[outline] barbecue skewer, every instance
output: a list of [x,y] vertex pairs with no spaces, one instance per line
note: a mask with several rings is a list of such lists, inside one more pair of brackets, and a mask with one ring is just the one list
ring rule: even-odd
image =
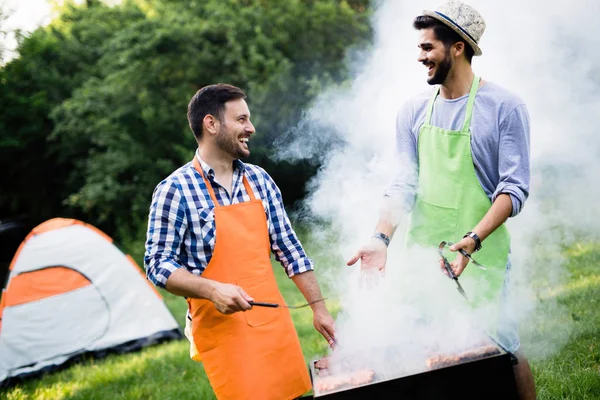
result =
[[318,302],[323,301],[326,299],[324,298],[316,300],[300,305],[296,306],[292,306],[275,303],[264,302],[250,301],[248,303],[253,306],[263,307],[276,308],[282,307],[292,309],[297,309],[306,307]]

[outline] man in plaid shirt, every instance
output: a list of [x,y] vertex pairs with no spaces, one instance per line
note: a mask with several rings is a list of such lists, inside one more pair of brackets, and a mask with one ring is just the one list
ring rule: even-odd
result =
[[239,161],[250,154],[248,142],[255,132],[243,91],[231,85],[217,84],[200,88],[188,105],[188,120],[198,144],[194,159],[174,172],[156,186],[151,203],[146,245],[145,264],[148,278],[156,285],[187,299],[189,307],[186,333],[192,342],[191,357],[202,362],[218,398],[295,398],[310,390],[310,383],[296,333],[288,311],[282,307],[272,308],[253,306],[253,301],[283,304],[283,299],[278,290],[270,263],[270,251],[312,306],[314,326],[332,346],[334,342],[334,322],[325,305],[313,269],[313,262],[306,254],[291,225],[283,205],[280,190],[263,168]]

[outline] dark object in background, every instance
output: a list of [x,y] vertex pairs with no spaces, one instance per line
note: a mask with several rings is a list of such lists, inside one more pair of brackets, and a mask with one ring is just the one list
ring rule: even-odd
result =
[[4,288],[8,274],[8,268],[18,248],[32,228],[29,225],[25,218],[21,217],[13,217],[11,218],[0,219],[0,288]]

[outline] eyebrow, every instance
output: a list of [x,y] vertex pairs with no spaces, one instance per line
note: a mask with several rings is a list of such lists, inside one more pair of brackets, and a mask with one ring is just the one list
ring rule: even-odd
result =
[[236,119],[238,119],[242,117],[246,117],[249,118],[250,116],[250,114],[244,114],[246,113],[242,114],[241,114],[236,117]]
[[417,45],[418,48],[429,47],[433,47],[433,44],[430,42],[424,42]]

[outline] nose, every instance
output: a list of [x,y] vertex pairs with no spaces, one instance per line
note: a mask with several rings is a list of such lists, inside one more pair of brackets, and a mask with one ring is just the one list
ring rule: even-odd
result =
[[248,132],[250,134],[254,134],[255,132],[255,128],[253,124],[248,120],[246,128],[246,132]]
[[417,60],[418,62],[422,63],[427,60],[427,57],[425,55],[425,51],[420,51]]

